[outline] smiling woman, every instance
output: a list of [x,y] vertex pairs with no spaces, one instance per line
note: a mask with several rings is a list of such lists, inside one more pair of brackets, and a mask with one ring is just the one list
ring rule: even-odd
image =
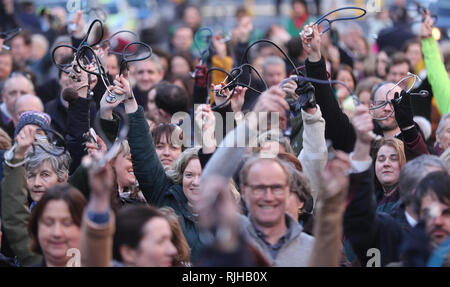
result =
[[375,161],[376,186],[377,208],[378,211],[389,212],[392,207],[399,199],[400,194],[398,188],[399,178],[401,169],[406,162],[403,142],[395,138],[388,139],[384,139],[377,143],[373,153]]
[[58,185],[47,191],[33,209],[29,222],[28,229],[31,239],[31,250],[37,253],[43,254],[44,260],[40,266],[45,267],[65,267],[71,258],[67,256],[67,250],[74,248],[80,249],[80,230],[82,213],[87,203],[86,199],[77,189],[65,184],[63,185]]

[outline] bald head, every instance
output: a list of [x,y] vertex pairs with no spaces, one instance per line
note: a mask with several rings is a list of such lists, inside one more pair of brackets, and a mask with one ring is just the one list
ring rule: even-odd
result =
[[13,118],[15,125],[16,125],[21,114],[28,111],[35,111],[44,112],[44,106],[40,98],[34,95],[28,94],[17,99],[14,108],[14,113]]
[[14,108],[16,100],[20,97],[26,94],[35,94],[35,92],[33,84],[28,78],[21,74],[17,73],[6,79],[3,86],[2,93],[2,99],[5,104],[8,111],[14,118]]

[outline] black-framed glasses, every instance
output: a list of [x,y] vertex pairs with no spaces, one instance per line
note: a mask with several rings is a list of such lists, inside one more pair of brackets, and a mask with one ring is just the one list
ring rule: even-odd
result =
[[251,192],[254,196],[264,196],[268,189],[272,192],[273,195],[278,197],[283,195],[285,193],[287,185],[276,184],[272,185],[261,185],[263,184],[257,185],[250,185],[246,184],[245,186],[250,188]]

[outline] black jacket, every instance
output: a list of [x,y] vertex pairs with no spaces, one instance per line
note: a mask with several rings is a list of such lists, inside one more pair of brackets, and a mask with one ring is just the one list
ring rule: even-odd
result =
[[[329,84],[322,84],[312,83],[315,88],[315,93],[316,101],[322,111],[322,115],[326,123],[325,128],[325,137],[333,142],[333,148],[349,153],[353,150],[356,139],[356,135],[353,127],[348,117],[341,110],[332,90],[332,86]],[[307,59],[305,63],[307,76],[313,78],[324,80],[328,80],[324,57],[323,56],[319,62],[311,62]]]
[[67,108],[63,105],[61,97],[58,97],[48,102],[45,106],[45,112],[50,115],[51,119],[51,127],[56,131],[62,135],[64,137],[65,137],[67,130]]
[[370,258],[367,254],[368,250],[372,248],[376,248],[380,251],[381,257],[381,265],[384,266],[389,263],[399,261],[401,251],[400,247],[408,232],[402,226],[402,222],[386,213],[380,212],[376,212],[376,202],[374,194],[374,184],[373,180],[374,176],[373,169],[371,168],[362,173],[351,174],[350,179],[350,187],[347,201],[348,203],[344,216],[344,235],[350,242],[355,254],[361,262],[362,266],[366,266],[367,262]]
[[133,93],[135,98],[138,105],[143,107],[145,111],[147,110],[147,106],[148,92],[150,91],[141,91],[137,86],[133,88]]
[[96,108],[94,103],[89,101],[85,98],[78,98],[76,102],[69,104],[69,107],[67,117],[67,132],[66,136],[67,146],[72,159],[71,166],[68,174],[72,174],[80,164],[82,158],[86,153],[83,144],[85,141],[82,134],[86,133],[89,129],[88,120],[89,110],[90,108],[90,120],[91,126],[94,126],[94,122],[96,113]]
[[6,257],[2,254],[0,252],[0,267],[19,267],[20,265],[18,263],[16,258],[10,258]]

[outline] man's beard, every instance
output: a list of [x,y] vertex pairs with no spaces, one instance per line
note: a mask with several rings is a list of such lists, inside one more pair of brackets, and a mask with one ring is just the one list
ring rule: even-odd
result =
[[395,130],[398,126],[398,125],[395,120],[394,122],[393,120],[393,122],[389,124],[385,124],[384,121],[378,121],[378,124],[382,130],[383,131],[387,131],[385,132]]

